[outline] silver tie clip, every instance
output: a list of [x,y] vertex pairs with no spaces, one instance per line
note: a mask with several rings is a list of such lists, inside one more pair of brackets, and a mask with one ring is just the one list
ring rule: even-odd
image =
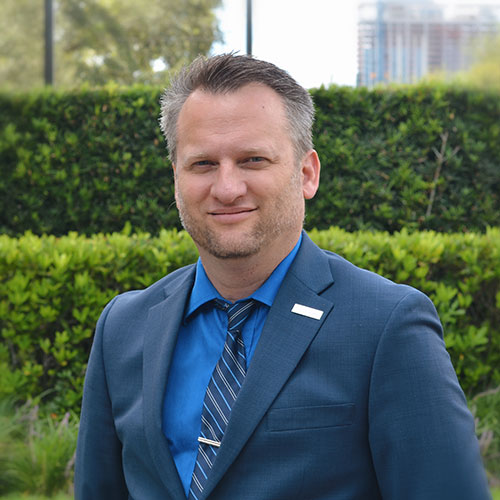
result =
[[200,436],[199,438],[198,436],[198,442],[206,444],[217,447],[220,447],[221,443],[217,441],[211,440]]
[[293,313],[308,317],[313,319],[320,320],[323,314],[323,311],[300,304],[296,303],[293,307],[291,311]]

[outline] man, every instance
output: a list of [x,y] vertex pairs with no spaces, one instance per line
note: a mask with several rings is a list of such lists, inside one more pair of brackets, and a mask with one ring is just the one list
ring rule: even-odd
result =
[[268,63],[245,56],[225,55],[198,59],[180,73],[163,96],[161,125],[166,137],[175,174],[176,201],[182,222],[200,252],[198,264],[175,271],[144,291],[129,292],[113,299],[99,319],[86,378],[77,456],[75,488],[77,499],[218,499],[481,500],[489,497],[472,420],[444,345],[440,323],[431,302],[420,292],[360,269],[334,254],[320,250],[302,231],[305,199],[313,198],[318,187],[320,163],[311,141],[313,110],[310,95],[285,72]]

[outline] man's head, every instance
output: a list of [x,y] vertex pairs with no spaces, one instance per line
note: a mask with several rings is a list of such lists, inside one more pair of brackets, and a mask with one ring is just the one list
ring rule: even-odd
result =
[[202,89],[209,93],[222,94],[233,92],[251,83],[258,83],[268,86],[280,96],[284,104],[288,121],[288,129],[298,162],[304,154],[312,148],[312,126],[314,118],[314,108],[310,94],[302,87],[285,71],[268,62],[263,61],[244,55],[225,54],[209,58],[199,57],[172,79],[161,100],[161,114],[160,125],[166,139],[170,154],[171,161],[176,163],[177,145],[177,128],[179,114],[187,98],[197,89]]
[[[170,149],[174,171],[176,202],[183,225],[196,243],[202,259],[256,259],[270,269],[284,258],[299,238],[304,216],[304,200],[313,197],[318,186],[320,166],[316,152],[311,147],[310,126],[312,122],[313,108],[308,93],[284,72],[270,64],[244,56],[228,55],[206,60],[198,60],[173,82],[173,90],[167,90],[163,99],[163,123]],[[300,127],[290,118],[292,107],[296,116],[306,115]],[[285,92],[294,94],[294,100],[284,97]],[[195,71],[193,65],[201,66]]]

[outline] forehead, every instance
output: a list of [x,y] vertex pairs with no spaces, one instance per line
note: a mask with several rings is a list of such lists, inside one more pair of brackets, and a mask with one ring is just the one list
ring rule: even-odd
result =
[[200,88],[194,91],[188,98],[181,109],[177,125],[178,147],[183,148],[198,147],[201,143],[219,146],[230,141],[259,143],[289,140],[288,123],[283,99],[271,88],[262,84],[251,83],[231,92],[223,93],[213,93]]
[[258,83],[249,83],[233,91],[216,93],[200,88],[193,91],[182,106],[178,121],[178,128],[181,133],[183,123],[190,118],[202,118],[210,113],[211,119],[229,119],[238,117],[257,118],[271,115],[279,119],[285,119],[285,108],[283,100],[279,94],[266,85]]

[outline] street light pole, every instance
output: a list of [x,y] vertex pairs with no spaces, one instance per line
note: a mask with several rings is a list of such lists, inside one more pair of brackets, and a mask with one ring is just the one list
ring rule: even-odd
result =
[[45,48],[44,69],[45,85],[53,85],[53,13],[53,7],[52,0],[45,0]]
[[247,0],[246,5],[246,51],[248,55],[252,55],[252,0]]

